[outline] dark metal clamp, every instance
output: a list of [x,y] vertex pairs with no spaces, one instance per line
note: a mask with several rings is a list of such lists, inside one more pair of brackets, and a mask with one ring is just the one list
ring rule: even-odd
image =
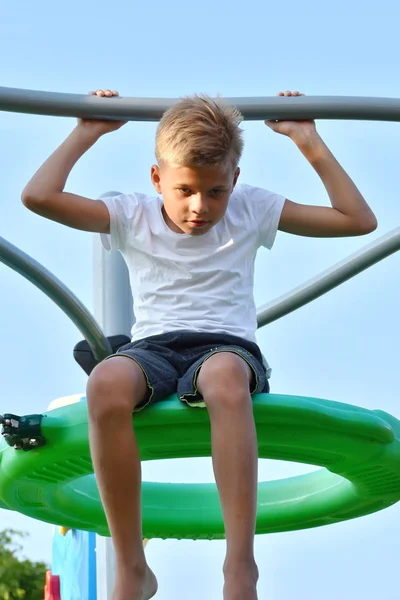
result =
[[0,415],[0,425],[2,425],[1,433],[8,445],[18,450],[28,451],[45,445],[46,441],[41,431],[41,423],[43,416],[42,414],[35,414],[23,416],[19,416],[11,414]]

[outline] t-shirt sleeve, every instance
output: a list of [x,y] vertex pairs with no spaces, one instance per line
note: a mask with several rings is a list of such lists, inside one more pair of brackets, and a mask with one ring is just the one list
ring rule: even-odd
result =
[[137,194],[119,194],[114,196],[106,196],[99,199],[107,206],[110,216],[110,234],[100,234],[101,242],[105,250],[109,252],[116,250],[124,251],[129,234],[133,231],[138,220],[141,207]]
[[285,200],[285,196],[261,188],[245,185],[244,188],[251,207],[252,214],[256,220],[259,236],[259,245],[271,249],[274,243],[278,229],[279,223]]

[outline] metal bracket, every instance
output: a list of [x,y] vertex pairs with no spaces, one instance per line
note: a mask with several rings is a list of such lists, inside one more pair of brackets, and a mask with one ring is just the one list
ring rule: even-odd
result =
[[11,414],[0,415],[0,425],[2,425],[1,433],[8,445],[18,450],[28,451],[45,445],[46,441],[42,434],[41,429],[42,414],[35,414],[23,416],[19,416]]

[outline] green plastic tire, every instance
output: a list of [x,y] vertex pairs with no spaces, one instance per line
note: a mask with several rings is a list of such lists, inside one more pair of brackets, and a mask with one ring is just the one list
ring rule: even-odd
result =
[[[330,524],[368,514],[388,507],[400,500],[400,421],[381,411],[373,411],[346,404],[319,399],[269,394],[256,396],[254,400],[254,412],[257,426],[260,458],[294,461],[324,467],[308,474],[275,481],[259,483],[257,533],[281,532]],[[7,508],[49,523],[109,535],[107,524],[98,493],[89,453],[87,408],[85,401],[45,413],[41,428],[48,445],[26,453],[9,447],[0,441],[0,507]],[[143,482],[143,525],[145,538],[221,539],[225,536],[217,490],[215,484],[179,484]],[[207,410],[187,407],[173,397],[134,416],[134,422],[142,460],[210,456],[210,430]]]

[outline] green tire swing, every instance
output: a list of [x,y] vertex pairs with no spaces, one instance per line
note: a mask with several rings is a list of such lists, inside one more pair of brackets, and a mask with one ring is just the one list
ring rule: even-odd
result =
[[[326,525],[362,516],[386,508],[400,500],[400,421],[383,411],[366,409],[347,404],[313,398],[271,394],[261,394],[254,397],[254,412],[258,435],[259,457],[317,465],[323,468],[306,474],[285,479],[259,482],[256,532],[260,534],[289,531]],[[0,439],[0,507],[11,509],[40,520],[65,527],[91,531],[108,537],[109,531],[97,488],[89,451],[87,406],[83,396],[81,402],[46,412],[41,419],[41,432],[46,445],[26,452],[11,447]],[[143,482],[143,533],[145,538],[210,539],[224,539],[224,529],[216,484],[199,484]],[[211,456],[209,417],[206,410],[189,409],[174,396],[134,416],[134,424],[142,460],[201,457]]]

